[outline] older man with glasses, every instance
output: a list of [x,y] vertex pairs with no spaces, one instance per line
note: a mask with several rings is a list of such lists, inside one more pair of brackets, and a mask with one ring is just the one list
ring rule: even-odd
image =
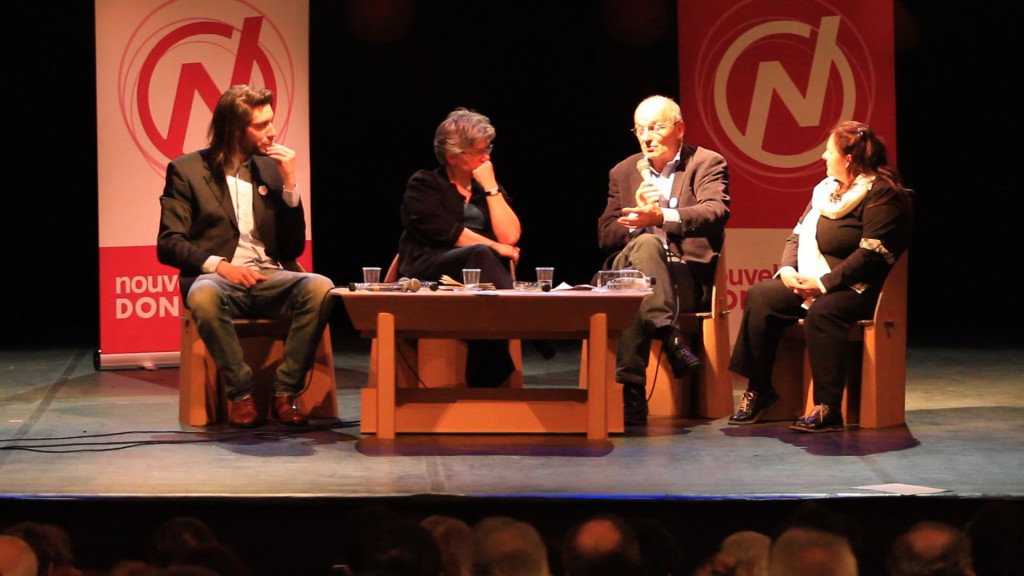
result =
[[695,311],[709,307],[715,265],[724,242],[724,228],[729,215],[728,166],[722,155],[705,148],[684,143],[685,126],[678,103],[664,96],[651,96],[640,103],[634,112],[634,126],[631,131],[638,141],[641,151],[623,160],[610,171],[607,205],[598,222],[599,245],[608,253],[603,270],[636,269],[654,280],[652,293],[644,298],[636,319],[620,338],[617,356],[617,381],[624,385],[625,418],[626,424],[645,424],[647,419],[646,370],[652,337],[660,339],[674,375],[680,377],[700,367],[701,361],[690,349],[674,322],[678,313]]

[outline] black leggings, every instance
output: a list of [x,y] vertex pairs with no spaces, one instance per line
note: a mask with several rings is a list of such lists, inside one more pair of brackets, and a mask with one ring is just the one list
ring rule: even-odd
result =
[[814,386],[814,404],[827,404],[833,410],[840,409],[850,358],[849,331],[858,320],[871,318],[879,292],[870,290],[862,294],[846,288],[840,288],[818,297],[808,310],[802,307],[803,299],[782,283],[781,279],[773,278],[753,285],[747,293],[742,321],[731,359],[730,370],[749,379],[748,390],[763,391],[771,386],[772,371],[784,327],[805,318],[806,342]]

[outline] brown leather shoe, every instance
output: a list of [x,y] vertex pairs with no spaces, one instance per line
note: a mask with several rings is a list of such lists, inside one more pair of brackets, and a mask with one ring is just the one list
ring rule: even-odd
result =
[[258,415],[253,397],[251,395],[232,401],[228,401],[228,419],[229,423],[232,427],[247,428],[256,426],[258,422]]
[[295,403],[295,398],[287,396],[274,396],[274,411],[277,416],[279,422],[283,425],[294,426],[298,426],[307,424],[307,417],[299,411]]

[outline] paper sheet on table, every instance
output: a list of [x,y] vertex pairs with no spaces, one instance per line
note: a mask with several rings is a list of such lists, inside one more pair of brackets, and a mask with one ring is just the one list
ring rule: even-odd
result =
[[872,490],[896,494],[905,495],[929,494],[938,493],[949,491],[945,489],[934,488],[898,483],[889,483],[886,484],[859,486],[853,488],[858,489]]
[[576,290],[580,291],[593,290],[594,288],[593,286],[586,284],[576,285],[574,286],[563,282],[551,289],[554,291],[561,290]]

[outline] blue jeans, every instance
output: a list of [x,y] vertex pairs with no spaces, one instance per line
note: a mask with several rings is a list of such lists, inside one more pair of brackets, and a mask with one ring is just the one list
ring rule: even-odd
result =
[[327,294],[334,284],[327,278],[318,274],[294,272],[283,270],[260,270],[268,279],[248,288],[230,282],[218,274],[205,274],[198,277],[191,287],[186,298],[186,305],[191,311],[199,334],[210,353],[225,383],[228,398],[233,401],[252,393],[252,369],[245,363],[241,346],[232,323],[233,318],[292,319],[284,347],[283,360],[276,373],[274,396],[295,396],[304,389],[306,375],[312,365],[315,353],[330,315]]

